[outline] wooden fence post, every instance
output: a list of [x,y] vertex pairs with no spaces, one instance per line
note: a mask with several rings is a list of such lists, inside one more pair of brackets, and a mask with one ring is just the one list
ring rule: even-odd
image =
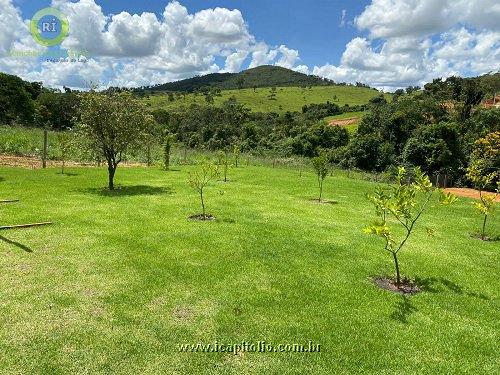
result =
[[44,133],[43,147],[42,160],[42,166],[45,170],[46,166],[46,163],[48,147],[48,132],[45,128]]

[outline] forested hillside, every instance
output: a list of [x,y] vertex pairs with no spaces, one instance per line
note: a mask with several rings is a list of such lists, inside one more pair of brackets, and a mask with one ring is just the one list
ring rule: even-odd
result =
[[279,86],[283,87],[294,86],[298,87],[307,86],[312,86],[333,85],[332,81],[326,80],[319,77],[308,75],[284,68],[276,66],[260,66],[237,73],[215,73],[174,82],[167,83],[151,87],[145,87],[144,90],[151,92],[163,92],[167,91],[178,92],[193,92],[207,87],[216,88],[223,90]]

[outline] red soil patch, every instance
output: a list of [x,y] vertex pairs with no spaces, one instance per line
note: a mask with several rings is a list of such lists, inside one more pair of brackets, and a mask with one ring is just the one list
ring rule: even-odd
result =
[[[0,166],[17,167],[29,169],[42,169],[42,163],[41,159],[37,157],[27,156],[17,156],[2,154],[0,154]],[[66,167],[91,166],[95,166],[95,163],[79,163],[71,161],[68,161],[65,163]],[[61,161],[47,160],[46,164],[48,168],[61,167]],[[144,166],[144,164],[128,162],[122,164],[122,166],[129,167]],[[104,166],[107,164],[103,163],[102,165]]]
[[[458,196],[476,199],[480,199],[479,191],[473,189],[465,188],[446,188],[448,189],[444,189],[446,193],[447,192],[454,194]],[[500,195],[496,197],[496,202],[500,202]],[[488,193],[490,192],[486,193],[482,193],[485,194],[490,195],[494,195],[494,193]]]
[[[40,158],[27,156],[16,156],[1,154],[0,157],[0,165],[4,166],[13,167],[18,167],[30,169],[37,169],[42,168],[42,162]],[[60,163],[51,160],[47,160],[47,167],[55,167],[60,165]],[[68,163],[67,162],[68,166],[72,166],[72,163]]]
[[359,117],[354,117],[350,118],[334,120],[329,121],[329,125],[334,126],[346,126],[356,124],[358,121],[359,123]]
[[496,108],[500,107],[500,96],[496,96],[495,100],[493,100],[493,98],[488,99],[484,101],[483,106],[483,107],[487,108],[498,107]]

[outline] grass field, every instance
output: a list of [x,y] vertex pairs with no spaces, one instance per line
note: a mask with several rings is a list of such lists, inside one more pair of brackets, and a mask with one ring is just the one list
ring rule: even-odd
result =
[[[357,105],[366,104],[372,98],[381,94],[373,89],[345,86],[314,86],[310,88],[290,87],[285,87],[277,88],[276,96],[276,100],[270,100],[268,97],[270,93],[270,88],[258,88],[255,93],[253,89],[231,90],[226,90],[222,92],[220,97],[215,97],[215,105],[219,106],[233,96],[241,103],[246,105],[250,110],[258,112],[275,112],[282,113],[288,111],[301,111],[303,106],[307,104],[332,102],[342,106],[346,104],[353,105]],[[167,95],[161,94],[157,94],[144,99],[153,108],[175,108],[183,105],[188,106],[193,103],[206,104],[205,96],[201,95],[188,94],[185,98],[180,98],[170,102]]]
[[[0,373],[122,373],[126,374],[189,373],[251,374],[256,373],[365,373],[380,374],[449,373],[494,374],[499,368],[500,291],[498,242],[483,242],[469,237],[468,233],[479,228],[480,220],[466,198],[453,206],[432,206],[400,258],[403,274],[420,279],[427,289],[413,297],[403,297],[373,286],[369,276],[392,273],[391,258],[381,250],[381,241],[361,231],[375,216],[364,195],[376,188],[374,183],[337,176],[327,179],[325,197],[339,202],[334,205],[320,205],[309,201],[316,196],[316,180],[310,172],[300,177],[296,171],[261,167],[246,167],[231,170],[229,183],[215,183],[207,192],[208,211],[218,218],[212,222],[192,222],[187,217],[200,211],[196,193],[187,187],[188,172],[194,167],[180,167],[168,173],[154,168],[120,168],[116,180],[123,187],[113,195],[101,190],[107,181],[105,168],[73,168],[70,175],[60,175],[56,169],[34,170],[0,168],[2,198],[19,198],[21,202],[1,206],[1,224],[53,220],[53,226],[1,232],[0,241]],[[212,344],[217,340],[220,345],[264,342],[271,345],[320,343],[321,353],[180,353],[180,344]],[[500,233],[499,219],[491,221],[490,232]],[[437,231],[433,238],[426,235],[427,226]]]

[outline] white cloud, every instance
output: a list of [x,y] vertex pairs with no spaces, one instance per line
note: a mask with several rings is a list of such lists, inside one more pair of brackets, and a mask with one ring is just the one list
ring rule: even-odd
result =
[[348,43],[338,66],[329,64],[313,67],[313,73],[336,81],[363,82],[379,88],[390,90],[400,87],[428,82],[434,78],[459,74],[463,75],[480,74],[500,70],[500,2],[493,0],[464,1],[460,0],[374,0],[355,20],[356,26],[362,31],[367,31],[370,38],[356,37]]
[[275,64],[275,65],[290,69],[292,69],[299,58],[299,52],[296,50],[287,48],[286,46],[282,45],[280,46],[279,46],[277,50],[282,55],[279,59]]
[[240,69],[243,63],[249,54],[248,51],[242,50],[244,51],[237,51],[227,56],[225,63],[225,67],[222,72],[228,72],[232,73],[240,71]]
[[62,59],[56,62],[47,61],[43,62],[40,70],[27,73],[23,77],[31,81],[40,81],[49,86],[54,87],[69,86],[67,87],[89,89],[96,85],[100,85],[104,79],[104,73],[107,67],[107,63],[90,59],[81,58],[77,61],[68,61],[68,59]]
[[[359,81],[381,88],[389,89],[423,83],[439,76],[480,74],[500,69],[500,5],[497,0],[375,0],[353,21],[363,35],[354,38],[347,44],[338,65],[328,64],[311,68],[299,64],[299,52],[284,45],[271,46],[253,37],[241,12],[224,8],[205,9],[192,14],[177,1],[168,2],[161,16],[150,13],[134,14],[123,12],[113,15],[105,15],[95,0],[52,0],[53,6],[60,8],[69,18],[70,34],[62,46],[71,50],[89,51],[89,60],[75,63],[66,61],[37,63],[35,60],[7,57],[11,50],[44,50],[33,41],[29,32],[28,23],[10,0],[0,0],[0,20],[5,30],[0,36],[0,70],[31,79],[43,80],[47,85],[73,85],[79,82],[98,81],[107,86],[135,86],[155,84],[213,72],[237,72],[243,68],[268,64],[281,66],[305,73],[311,73],[338,81],[354,82]],[[346,24],[347,11],[342,10],[341,26]],[[223,66],[217,64],[222,60]]]
[[310,74],[309,67],[306,65],[299,65],[295,67],[294,66],[293,70],[304,74]]
[[365,8],[364,12],[355,19],[356,25],[362,30],[368,30],[371,38],[411,37],[423,37],[444,32],[458,24],[464,24],[474,28],[500,29],[500,3],[496,0],[374,0]]
[[[27,79],[43,80],[47,85],[65,85],[72,86],[80,82],[98,81],[104,85],[134,86],[155,84],[213,72],[238,72],[250,55],[251,65],[274,64],[292,68],[298,59],[298,52],[283,45],[274,48],[261,41],[257,42],[251,33],[240,11],[223,8],[205,9],[192,14],[177,1],[167,2],[161,17],[152,13],[132,14],[125,12],[113,15],[105,15],[101,7],[93,0],[52,0],[52,6],[58,8],[67,16],[70,26],[70,34],[62,44],[62,48],[80,52],[89,57],[87,61],[74,63],[68,61],[36,63],[28,59],[18,62],[11,58],[1,59],[0,70],[17,74]],[[12,0],[0,0],[0,20],[10,26],[5,29],[15,31],[0,35],[0,56],[4,55],[14,46],[25,40],[35,45],[27,27],[27,21],[23,21],[19,11],[12,4]],[[220,67],[215,63],[218,56],[225,59],[225,67]]]

